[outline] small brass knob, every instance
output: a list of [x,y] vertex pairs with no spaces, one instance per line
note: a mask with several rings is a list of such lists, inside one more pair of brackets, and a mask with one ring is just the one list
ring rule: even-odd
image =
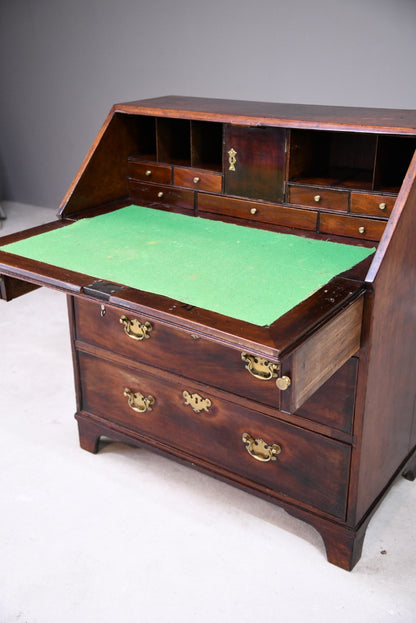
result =
[[365,228],[364,226],[360,226],[358,229],[358,230],[360,234],[364,234],[365,232]]
[[158,191],[158,198],[163,198],[164,194],[161,190],[159,193]]
[[276,384],[279,390],[284,391],[288,389],[291,384],[291,379],[287,376],[283,376],[278,378],[277,377]]
[[152,171],[150,170],[146,170],[145,174],[148,178],[149,177],[152,175]]
[[200,182],[200,178],[196,176],[196,177],[193,178],[193,182],[196,184],[198,184]]
[[314,196],[314,201],[318,203],[320,202],[321,198],[322,197],[318,194]]
[[379,205],[379,209],[381,210],[385,210],[386,208],[386,203],[380,203]]
[[257,213],[257,209],[255,208],[251,208],[250,211],[251,214],[254,215]]

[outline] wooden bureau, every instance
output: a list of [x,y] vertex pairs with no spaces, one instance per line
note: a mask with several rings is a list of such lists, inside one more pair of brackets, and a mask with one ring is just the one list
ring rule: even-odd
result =
[[[152,449],[279,505],[316,528],[324,540],[329,561],[348,570],[359,560],[367,523],[395,478],[402,474],[412,481],[416,474],[416,376],[414,360],[416,345],[416,256],[413,243],[416,225],[416,112],[275,104],[171,97],[114,105],[63,201],[56,222],[0,239],[0,294],[7,301],[42,285],[67,293],[77,400],[76,415],[82,448],[97,453],[101,436]],[[311,260],[301,258],[287,236],[319,252],[317,273],[332,262],[330,249],[343,249],[355,259],[285,307],[285,299],[300,286],[295,277]],[[195,256],[211,278],[202,299],[176,294],[178,261],[188,265]],[[167,283],[160,291],[151,253],[174,228],[183,233],[189,255],[183,257],[164,248],[160,270]],[[279,235],[290,243],[260,274],[253,276],[250,255],[260,256]],[[215,265],[206,249],[224,233],[224,257]],[[132,254],[129,280],[113,272],[114,265]],[[242,305],[231,275],[236,266],[246,283]],[[122,242],[116,237],[121,217],[135,227]],[[95,266],[105,235],[113,242],[112,253],[103,250],[103,270]],[[275,307],[265,321],[266,294],[279,291]],[[160,236],[139,237],[153,217]],[[226,236],[233,234],[242,240],[238,254]],[[250,278],[263,288],[254,298]],[[224,290],[214,291],[221,277]]]

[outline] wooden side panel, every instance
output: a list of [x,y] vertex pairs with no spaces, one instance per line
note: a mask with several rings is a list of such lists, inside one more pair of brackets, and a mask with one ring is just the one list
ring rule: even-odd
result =
[[360,377],[358,390],[362,397],[365,413],[362,436],[361,459],[358,484],[357,521],[362,517],[416,443],[415,423],[416,377],[415,355],[416,349],[416,266],[415,243],[416,221],[416,154],[413,159],[383,238],[374,260],[367,279],[372,283],[374,289],[369,337],[368,377]]
[[361,297],[325,325],[306,341],[294,352],[292,362],[292,376],[294,383],[291,392],[291,400],[290,411],[296,410],[353,355],[359,350],[360,342],[363,299]]
[[134,119],[125,115],[110,113],[88,153],[80,169],[60,206],[59,215],[66,216],[80,213],[81,211],[124,198],[128,196],[127,181],[127,159],[136,149],[136,144],[134,126]]

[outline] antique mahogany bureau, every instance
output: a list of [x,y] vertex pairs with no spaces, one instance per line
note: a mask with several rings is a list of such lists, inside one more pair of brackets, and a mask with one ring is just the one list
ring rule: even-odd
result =
[[[113,106],[62,203],[56,222],[0,239],[0,298],[10,300],[42,285],[67,293],[75,376],[80,443],[83,449],[96,453],[100,436],[151,448],[277,504],[316,528],[324,540],[329,561],[348,570],[359,560],[368,519],[398,475],[414,480],[416,469],[416,244],[416,111],[273,104],[169,96]],[[322,271],[301,272],[311,266],[311,255],[298,260],[304,247],[318,253],[318,265],[326,264],[331,250],[349,255],[351,263],[336,265],[331,275],[313,286],[312,279]],[[194,294],[168,288],[181,284],[175,268],[187,269],[194,257],[199,261],[187,284],[204,268],[211,281]],[[290,241],[263,269],[250,261],[264,260],[277,239]],[[132,258],[127,263],[133,280],[111,271],[124,254]],[[234,278],[242,278],[244,306],[234,294]],[[105,247],[103,271],[93,262]],[[108,252],[103,237],[107,236],[115,248]],[[173,246],[169,246],[170,231],[178,232]],[[48,254],[55,243],[58,259]],[[160,247],[159,266],[152,262]],[[305,280],[312,290],[302,295]],[[157,289],[164,277],[167,289]],[[216,279],[224,288],[216,293]],[[118,241],[118,226],[125,237]]]

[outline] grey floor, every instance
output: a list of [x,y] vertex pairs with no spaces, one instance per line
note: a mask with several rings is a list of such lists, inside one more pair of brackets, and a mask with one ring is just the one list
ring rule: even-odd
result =
[[[350,574],[326,562],[321,538],[313,529],[274,506],[161,457],[116,443],[94,456],[79,448],[74,413],[75,405],[65,297],[59,293],[42,289],[9,303],[0,302],[0,500],[0,623],[168,623],[207,623],[268,621],[352,623],[416,622],[416,539],[415,530],[416,484],[399,479],[369,524],[361,560]],[[54,219],[54,211],[7,203],[3,205],[7,214],[0,235]]]

